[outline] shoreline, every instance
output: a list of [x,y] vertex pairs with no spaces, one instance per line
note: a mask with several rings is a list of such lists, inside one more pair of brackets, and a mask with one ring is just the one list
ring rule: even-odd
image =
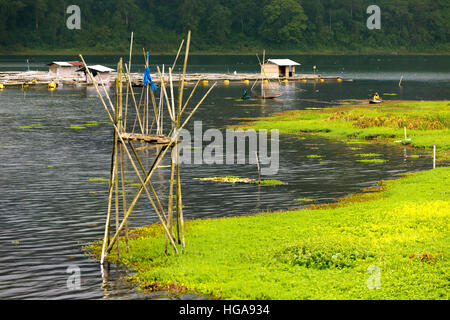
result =
[[[118,263],[133,270],[133,275],[127,278],[145,292],[167,291],[172,295],[193,293],[215,299],[259,299],[264,300],[283,299],[447,299],[445,280],[438,275],[449,266],[448,258],[443,257],[448,250],[447,231],[442,231],[449,218],[450,200],[430,187],[437,184],[450,186],[450,182],[445,178],[450,172],[450,168],[443,167],[436,169],[407,174],[402,178],[380,182],[377,192],[355,194],[343,198],[337,203],[309,206],[305,209],[254,214],[245,216],[190,220],[186,221],[188,245],[187,250],[182,255],[160,254],[164,244],[162,226],[156,224],[130,230],[134,237],[129,239],[130,253],[126,253],[121,249],[121,257],[118,262],[111,254],[107,260],[111,263]],[[369,290],[366,286],[366,266],[379,264],[383,274],[382,284],[388,290]],[[98,255],[101,250],[101,242],[89,246],[91,256]],[[414,234],[410,230],[410,223],[417,223]],[[408,200],[408,192],[413,192],[418,196]],[[211,244],[208,239],[213,235],[219,239]],[[423,277],[408,277],[412,271]],[[296,231],[302,231],[308,234],[297,237]],[[419,206],[424,200],[428,207]],[[121,248],[125,242],[121,238]],[[317,287],[312,290],[312,283]],[[288,232],[280,234],[281,230]]]
[[[164,234],[159,223],[133,230],[135,237],[129,240],[130,253],[122,251],[119,262],[110,254],[108,262],[121,264],[137,272],[128,278],[145,292],[163,290],[175,294],[191,292],[214,299],[294,299],[448,299],[445,280],[441,275],[449,266],[448,254],[450,247],[447,228],[450,217],[450,198],[442,191],[450,188],[450,167],[439,168],[408,174],[401,178],[379,182],[378,185],[342,198],[339,202],[319,205],[313,204],[301,209],[273,212],[264,212],[243,216],[192,220],[186,221],[187,250],[181,255],[162,255],[161,250],[164,246]],[[365,105],[344,105],[320,110],[310,110],[285,112],[244,125],[245,128],[265,129],[278,127],[281,133],[297,133],[292,128],[303,127],[319,113],[328,118],[327,113],[341,109],[358,113],[366,109]],[[432,113],[447,107],[449,102],[416,102],[392,101],[383,105],[391,112],[404,110],[407,103],[410,118],[420,117],[421,112]],[[367,288],[367,268],[374,265],[380,268],[382,276],[380,291]],[[314,131],[314,126],[308,126],[308,134],[319,134],[344,141],[358,141],[347,124],[348,136],[336,136],[332,131]],[[389,143],[403,130],[394,130],[394,138],[388,129],[384,137],[376,142]],[[102,248],[98,242],[89,247],[95,256]],[[327,119],[324,123],[329,126],[335,119]],[[420,134],[412,132],[413,142]],[[368,113],[381,111],[370,107]],[[448,156],[449,143],[445,152]]]
[[[266,54],[289,55],[298,55],[339,56],[419,56],[449,56],[450,52],[410,52],[380,51],[375,50],[372,52],[343,52],[339,50],[323,51],[293,50],[275,50],[260,48],[253,49],[250,49],[240,52],[233,50],[198,50],[190,53],[190,56],[207,56],[218,55],[223,56],[227,55],[234,56],[253,56],[258,52],[266,50]],[[41,50],[28,49],[9,51],[4,51],[0,52],[0,56],[25,56],[29,55],[44,56],[77,56],[81,53],[86,56],[92,55],[109,56],[123,55],[128,57],[129,53],[129,49],[116,51],[105,51],[98,49],[87,49],[71,48],[69,49]],[[177,49],[161,51],[159,50],[150,51],[152,55],[171,56],[177,55]],[[143,54],[138,50],[133,50],[133,56],[138,56]]]

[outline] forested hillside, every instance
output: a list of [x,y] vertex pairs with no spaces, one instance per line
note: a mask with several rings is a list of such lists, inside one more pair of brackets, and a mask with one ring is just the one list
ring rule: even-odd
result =
[[[69,0],[58,1],[36,0],[0,0],[0,53],[19,52],[31,49],[51,52],[57,50],[73,48],[103,52],[127,51],[131,31],[135,32],[136,49],[145,47],[158,52],[176,51],[180,40],[189,28],[193,33],[193,49],[199,51],[244,53],[263,48],[282,51],[355,53],[374,52],[450,52],[450,0],[225,0]],[[377,4],[381,9],[381,30],[369,30],[365,24],[369,16],[366,12],[368,5]],[[69,30],[65,24],[70,15],[66,12],[68,5],[77,4],[81,10],[81,30]]]

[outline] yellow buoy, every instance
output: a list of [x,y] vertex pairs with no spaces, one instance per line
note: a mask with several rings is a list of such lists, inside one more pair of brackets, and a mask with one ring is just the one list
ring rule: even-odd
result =
[[342,78],[337,78],[337,82],[342,82]]
[[288,83],[288,81],[289,80],[285,79],[281,81],[284,83]]
[[230,81],[228,80],[224,80],[224,83],[225,85],[229,85]]
[[0,84],[0,89],[4,89],[4,85],[2,84]]
[[208,80],[203,80],[202,83],[204,85],[208,85],[209,84]]
[[51,82],[48,84],[48,88],[53,89],[55,89],[57,86],[57,84],[53,82]]
[[320,82],[324,82],[326,81],[322,78],[320,78],[319,80]]
[[268,80],[266,79],[265,78],[264,83],[268,83]]
[[246,79],[247,80],[242,81],[245,82],[243,83],[247,85],[251,82],[250,81]]
[[300,80],[305,83],[308,81],[305,79]]

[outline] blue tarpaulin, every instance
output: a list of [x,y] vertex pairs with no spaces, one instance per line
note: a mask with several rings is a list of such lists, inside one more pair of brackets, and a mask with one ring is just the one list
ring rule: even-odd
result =
[[[145,86],[147,86],[149,82],[150,83],[152,90],[155,91],[157,90],[157,86],[156,85],[152,80],[150,74],[150,68],[146,68],[145,70],[144,77],[144,81],[143,79],[144,85]],[[147,61],[149,61],[149,53],[147,53]]]

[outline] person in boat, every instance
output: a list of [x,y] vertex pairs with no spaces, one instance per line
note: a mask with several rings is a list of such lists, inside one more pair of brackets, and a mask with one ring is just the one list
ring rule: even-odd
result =
[[248,95],[248,90],[245,90],[243,96],[241,98],[244,100],[251,98],[250,97],[249,93]]

